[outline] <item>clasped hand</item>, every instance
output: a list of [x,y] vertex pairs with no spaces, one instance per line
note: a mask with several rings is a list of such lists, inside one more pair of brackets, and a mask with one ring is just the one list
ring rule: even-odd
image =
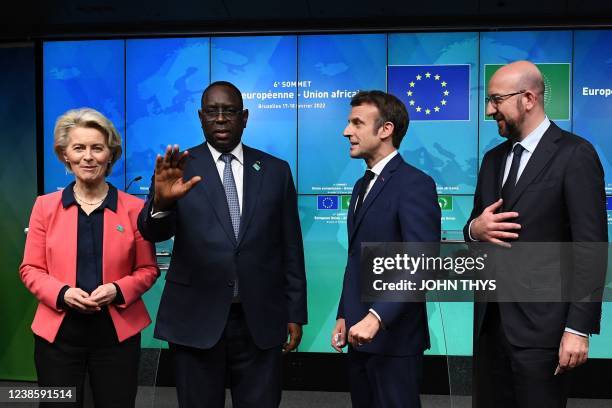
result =
[[64,303],[71,308],[83,313],[93,313],[101,310],[101,307],[110,303],[116,298],[117,292],[115,285],[111,283],[107,283],[99,286],[90,294],[79,288],[69,288],[64,295]]

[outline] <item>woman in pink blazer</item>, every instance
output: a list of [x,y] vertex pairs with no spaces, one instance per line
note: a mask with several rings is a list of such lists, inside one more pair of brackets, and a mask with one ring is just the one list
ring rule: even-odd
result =
[[111,122],[96,110],[84,108],[66,112],[57,121],[54,134],[54,148],[57,156],[75,176],[75,181],[63,190],[38,197],[32,211],[20,275],[25,285],[39,301],[32,327],[35,337],[35,363],[40,387],[76,387],[77,404],[66,405],[71,407],[82,406],[84,374],[89,373],[96,407],[133,407],[135,402],[140,346],[140,333],[151,321],[141,297],[154,283],[159,274],[152,244],[143,239],[137,229],[137,217],[143,205],[142,201],[117,189],[104,180],[122,153],[120,136]]

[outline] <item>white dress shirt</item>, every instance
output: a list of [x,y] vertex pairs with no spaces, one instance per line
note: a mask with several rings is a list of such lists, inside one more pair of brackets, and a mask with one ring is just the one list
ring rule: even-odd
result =
[[516,144],[521,144],[524,150],[521,156],[516,180],[517,182],[536,148],[544,134],[548,129],[551,122],[546,116],[539,126],[537,127],[520,142],[517,142],[513,144],[509,154],[506,159],[506,163],[504,171],[502,186],[504,185],[509,174],[514,153],[513,150]]
[[374,174],[374,176],[367,187],[366,191],[364,195],[363,202],[366,198],[375,182],[378,178],[389,161],[398,154],[398,150],[394,150],[394,151],[380,161],[370,169]]

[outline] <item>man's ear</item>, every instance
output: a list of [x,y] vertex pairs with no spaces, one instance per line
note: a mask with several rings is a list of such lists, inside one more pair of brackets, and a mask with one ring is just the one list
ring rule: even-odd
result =
[[530,110],[534,108],[538,103],[538,95],[537,97],[535,93],[528,91],[523,94],[523,96],[525,100],[524,106],[526,110]]
[[391,122],[384,122],[382,126],[379,129],[379,137],[383,140],[385,140],[392,137],[394,130],[394,124]]
[[242,115],[242,122],[243,128],[246,128],[248,119],[249,113],[248,109],[244,109]]

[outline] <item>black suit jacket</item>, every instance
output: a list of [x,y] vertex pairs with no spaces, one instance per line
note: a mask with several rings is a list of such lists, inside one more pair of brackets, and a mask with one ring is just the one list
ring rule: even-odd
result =
[[238,277],[241,300],[249,329],[256,345],[263,349],[279,346],[287,339],[287,322],[306,324],[307,320],[306,289],[302,239],[298,215],[296,193],[289,166],[283,161],[261,151],[244,146],[243,208],[238,239],[234,236],[225,193],[215,163],[205,143],[188,150],[190,154],[184,173],[185,180],[197,175],[203,178],[186,196],[178,200],[175,207],[167,217],[156,219],[151,217],[154,186],[152,182],[147,203],[140,215],[138,226],[144,238],[156,242],[175,237],[172,257],[160,303],[155,330],[155,337],[174,343],[204,349],[211,348],[219,341],[226,323],[233,294],[233,281]]
[[[552,123],[541,139],[518,181],[509,202],[503,204],[506,211],[515,211],[519,213],[517,222],[522,225],[517,242],[607,242],[607,228],[603,169],[593,146],[586,140],[563,130]],[[601,311],[601,302],[575,302],[571,303],[499,303],[500,318],[509,342],[520,347],[558,347],[565,326],[587,334],[598,334]],[[484,208],[492,204],[500,198],[505,164],[512,145],[509,140],[485,153],[479,174],[472,213],[464,229],[465,240],[469,241],[468,230],[470,222],[481,214]],[[595,281],[603,284],[605,271],[596,270],[578,254],[561,254],[571,266],[572,285],[592,286]],[[486,304],[476,304],[476,321],[478,332],[482,324]]]

